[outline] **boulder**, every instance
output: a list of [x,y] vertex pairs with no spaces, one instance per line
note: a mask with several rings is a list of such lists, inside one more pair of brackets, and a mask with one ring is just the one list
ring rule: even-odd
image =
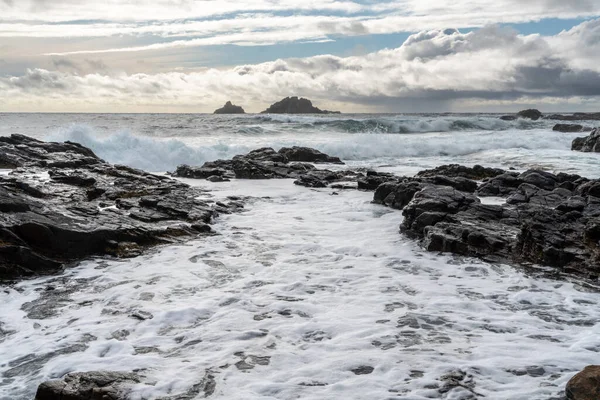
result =
[[225,105],[221,108],[218,109],[214,111],[214,114],[245,114],[245,112],[243,108],[239,106],[235,105],[232,104],[231,101],[227,101]]
[[600,128],[597,128],[592,131],[590,135],[586,137],[580,137],[573,140],[572,145],[572,150],[576,151],[585,152],[600,152]]
[[565,392],[567,400],[595,400],[600,399],[600,366],[587,366],[584,370],[573,377],[567,384]]
[[563,132],[568,133],[581,132],[590,131],[591,129],[578,124],[557,124],[553,127],[553,131]]
[[539,120],[543,115],[539,110],[535,109],[526,109],[528,110],[523,110],[517,113],[517,117],[520,118],[535,120]]
[[299,98],[296,96],[291,97],[287,97],[273,104],[261,113],[286,114],[323,114],[340,113],[331,111],[323,110],[313,106],[310,100],[303,98]]
[[437,176],[456,177],[460,177],[475,180],[482,180],[486,178],[492,178],[505,173],[504,170],[496,168],[486,168],[476,164],[474,167],[468,167],[456,164],[450,164],[448,165],[444,165],[428,170],[424,170],[417,173],[416,177],[428,177]]
[[71,373],[66,375],[60,380],[47,381],[39,385],[35,398],[35,400],[103,400],[107,399],[114,400],[124,400],[129,398],[129,393],[134,385],[140,382],[139,377],[135,374],[131,373],[98,371],[99,372]]
[[315,149],[304,147],[299,147],[295,146],[290,148],[283,148],[279,150],[279,154],[285,156],[288,161],[301,162],[320,163],[345,164],[337,157],[333,157],[319,151]]

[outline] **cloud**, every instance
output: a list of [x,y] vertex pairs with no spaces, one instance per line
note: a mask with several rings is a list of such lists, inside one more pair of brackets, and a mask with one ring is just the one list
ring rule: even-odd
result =
[[417,104],[423,107],[422,111],[446,111],[480,99],[488,105],[508,101],[564,102],[573,99],[600,98],[600,52],[590,54],[589,49],[599,45],[595,38],[600,21],[590,21],[552,37],[533,35],[524,36],[509,28],[491,26],[467,33],[451,30],[430,30],[411,35],[400,47],[352,57],[322,56],[289,59],[224,69],[209,69],[192,73],[174,72],[151,74],[110,73],[80,73],[96,61],[83,61],[76,63],[59,57],[55,62],[56,70],[30,69],[24,75],[0,78],[0,102],[44,109],[60,106],[64,109],[79,110],[83,107],[111,107],[115,110],[131,109],[142,110],[170,107],[180,110],[211,111],[226,100],[232,100],[257,112],[281,97],[294,94],[310,97],[327,106],[336,105],[347,110],[364,111],[380,107],[380,111],[413,111]]

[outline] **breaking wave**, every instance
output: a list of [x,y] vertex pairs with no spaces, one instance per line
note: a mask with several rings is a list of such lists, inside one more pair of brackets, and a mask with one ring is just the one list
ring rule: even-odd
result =
[[58,141],[68,140],[78,142],[90,148],[100,157],[112,163],[124,164],[150,171],[171,171],[181,164],[200,165],[207,161],[223,158],[229,158],[260,147],[272,147],[276,149],[286,146],[309,146],[348,161],[357,161],[377,159],[392,159],[457,156],[468,156],[476,153],[514,150],[569,150],[572,135],[547,131],[520,131],[510,130],[489,132],[473,131],[458,131],[446,133],[429,133],[410,135],[384,134],[363,134],[343,135],[331,133],[300,135],[281,135],[239,138],[229,136],[210,141],[204,138],[160,138],[135,135],[128,131],[120,131],[108,135],[104,134],[100,135],[87,125],[74,125],[49,135],[46,139]]

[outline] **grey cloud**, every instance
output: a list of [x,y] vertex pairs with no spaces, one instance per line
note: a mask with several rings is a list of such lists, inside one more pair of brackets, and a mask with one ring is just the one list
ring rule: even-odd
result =
[[351,36],[363,35],[370,34],[369,30],[362,22],[358,21],[343,22],[329,21],[318,22],[317,26],[318,28],[328,34],[353,35]]

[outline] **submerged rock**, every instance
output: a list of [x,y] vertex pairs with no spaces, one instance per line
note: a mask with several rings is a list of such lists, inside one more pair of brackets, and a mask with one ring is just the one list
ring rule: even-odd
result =
[[107,255],[119,257],[137,256],[147,247],[176,241],[201,234],[193,226],[208,223],[221,207],[211,204],[203,191],[164,176],[153,175],[137,169],[107,163],[99,158],[89,149],[74,143],[49,143],[18,135],[0,138],[0,159],[15,169],[6,176],[0,176],[0,271],[0,280],[8,280],[29,276],[56,272],[69,263],[95,255]]
[[48,381],[40,384],[36,393],[35,400],[101,400],[105,399],[116,400],[123,400],[127,399],[132,387],[141,381],[137,375],[132,373],[99,371],[101,372],[70,373],[60,380]]
[[[400,230],[411,237],[419,239],[427,250],[446,252],[483,258],[492,261],[539,264],[556,267],[558,271],[576,274],[595,280],[600,274],[600,196],[600,180],[588,180],[577,175],[553,174],[538,170],[530,170],[521,174],[496,170],[497,176],[485,179],[481,186],[471,186],[476,183],[466,178],[440,175],[428,177],[432,172],[424,171],[420,176],[385,183],[379,186],[374,195],[374,202],[403,210],[404,220]],[[499,196],[505,198],[505,203],[496,205],[482,204],[479,196]],[[432,171],[441,172],[445,170],[453,173],[470,170],[454,166],[444,166]]]
[[595,400],[600,399],[600,366],[587,366],[584,370],[573,377],[568,383],[565,391],[567,400]]
[[573,140],[572,145],[572,150],[576,151],[587,152],[600,152],[600,128],[597,128],[592,131],[590,135],[586,137],[580,137]]
[[340,113],[338,112],[323,110],[313,106],[310,100],[303,98],[299,98],[296,96],[291,97],[287,97],[273,104],[261,113],[286,114],[325,114]]
[[221,108],[218,109],[214,111],[214,114],[245,114],[245,112],[243,108],[239,106],[235,105],[232,104],[231,101],[227,101],[225,105]]

